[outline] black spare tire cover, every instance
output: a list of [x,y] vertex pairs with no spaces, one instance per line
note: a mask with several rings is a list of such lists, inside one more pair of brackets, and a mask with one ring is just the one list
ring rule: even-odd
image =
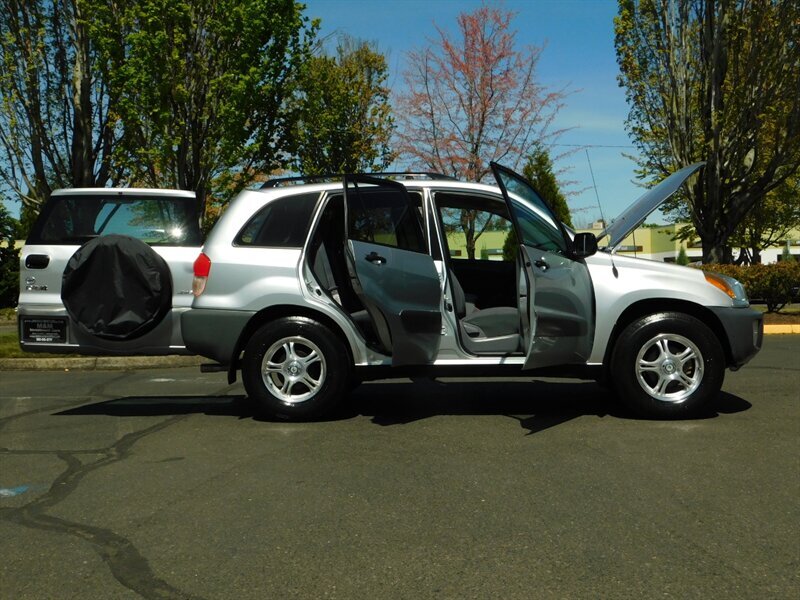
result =
[[172,285],[169,267],[163,259],[145,243],[132,237],[120,235],[108,235],[96,238],[81,246],[70,259],[63,275],[61,297],[69,315],[87,333],[107,340],[130,340],[141,336],[153,329],[168,313],[172,304]]

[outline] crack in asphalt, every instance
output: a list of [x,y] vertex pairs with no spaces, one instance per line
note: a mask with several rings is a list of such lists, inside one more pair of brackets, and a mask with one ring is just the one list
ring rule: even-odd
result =
[[[105,389],[108,385],[118,382],[127,377],[133,376],[133,372],[125,372],[119,376],[100,383],[91,388],[86,396],[66,405],[68,409],[77,407],[97,398],[104,398],[111,399],[113,395],[105,393]],[[10,422],[20,418],[48,412],[54,410],[64,408],[64,404],[60,404],[41,407],[27,411],[10,415],[4,417],[0,417],[0,431]],[[2,448],[3,452],[9,450]]]
[[[7,455],[36,454],[50,454],[56,456],[68,466],[54,481],[47,492],[22,506],[0,508],[0,518],[25,527],[66,534],[88,542],[107,565],[115,578],[120,584],[146,598],[175,600],[182,599],[202,600],[202,597],[182,591],[156,576],[146,559],[129,539],[109,529],[76,522],[49,515],[46,511],[61,502],[74,492],[85,477],[92,472],[125,459],[129,456],[135,443],[148,436],[161,431],[191,416],[187,414],[174,416],[151,426],[125,435],[109,447],[90,450],[21,450],[0,448],[0,454]],[[104,392],[105,387],[126,377],[129,373],[97,385],[90,391],[89,398],[108,397]],[[11,420],[53,410],[62,406],[41,408],[0,419],[0,429]],[[89,454],[102,456],[96,461],[84,463],[76,456]],[[232,386],[226,386],[214,394],[222,393]],[[85,398],[75,406],[87,402]]]
[[[142,438],[162,430],[188,417],[188,415],[178,415],[141,430],[125,435],[113,445],[96,452],[104,455],[94,462],[84,464],[74,455],[86,453],[82,451],[50,451],[67,464],[66,470],[59,475],[46,493],[20,507],[0,509],[0,518],[26,527],[71,535],[91,544],[120,584],[146,598],[163,599],[182,599],[199,597],[180,591],[155,575],[148,562],[131,541],[109,529],[75,522],[50,515],[45,512],[67,498],[87,475],[99,469],[127,458],[133,445]],[[24,451],[2,451],[3,455],[13,452],[17,454]]]

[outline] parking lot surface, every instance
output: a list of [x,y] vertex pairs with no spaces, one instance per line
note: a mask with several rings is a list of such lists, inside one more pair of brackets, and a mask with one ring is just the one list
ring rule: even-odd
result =
[[354,391],[347,406],[327,422],[295,424],[264,421],[254,416],[240,385],[226,386],[224,374],[200,374],[196,368],[131,371],[0,372],[0,590],[3,598],[643,598],[798,598],[800,581],[800,336],[770,336],[754,361],[739,372],[728,373],[721,397],[706,418],[675,422],[639,421],[617,405],[612,395],[592,383],[521,378],[515,380],[388,382],[363,384]]

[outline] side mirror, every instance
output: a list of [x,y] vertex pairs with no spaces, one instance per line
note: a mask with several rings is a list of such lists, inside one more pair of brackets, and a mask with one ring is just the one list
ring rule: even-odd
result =
[[573,256],[576,258],[584,258],[594,255],[598,249],[596,236],[593,233],[587,232],[575,234],[573,241]]

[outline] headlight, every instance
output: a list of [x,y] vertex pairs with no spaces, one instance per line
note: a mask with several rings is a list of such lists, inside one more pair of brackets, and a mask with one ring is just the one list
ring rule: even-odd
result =
[[705,279],[710,284],[722,291],[732,299],[734,306],[741,307],[745,307],[749,306],[749,301],[743,285],[736,279],[718,273],[708,272],[704,272]]

